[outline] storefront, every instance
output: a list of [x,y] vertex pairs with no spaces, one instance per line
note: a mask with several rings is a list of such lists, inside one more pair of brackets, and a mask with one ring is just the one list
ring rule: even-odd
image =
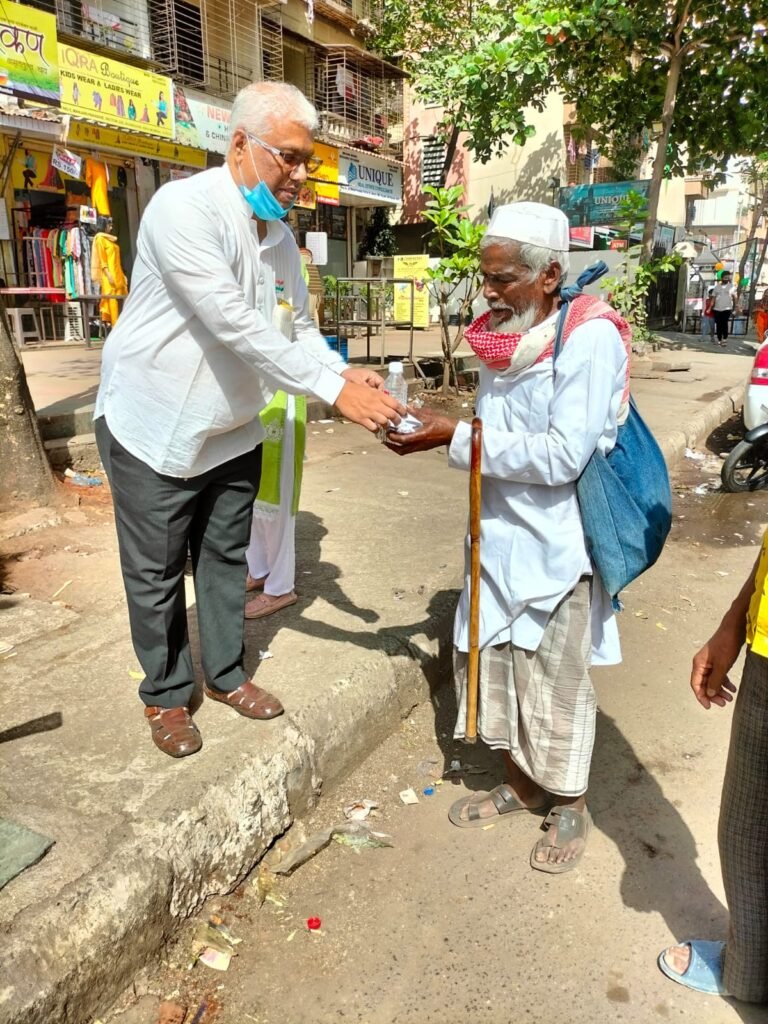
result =
[[315,147],[315,153],[323,159],[323,166],[314,181],[308,183],[306,202],[300,201],[290,220],[298,234],[299,244],[303,246],[307,230],[325,232],[328,237],[328,264],[322,268],[322,275],[351,276],[356,261],[359,246],[374,207],[395,207],[402,201],[402,168],[400,164],[366,152],[348,149],[341,150],[319,143]]

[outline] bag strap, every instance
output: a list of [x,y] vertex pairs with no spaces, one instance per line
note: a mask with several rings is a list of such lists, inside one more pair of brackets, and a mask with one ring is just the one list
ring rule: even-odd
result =
[[565,322],[569,303],[582,292],[585,287],[601,278],[609,269],[606,263],[600,260],[584,269],[576,280],[575,284],[563,287],[560,292],[561,306],[558,318],[553,356],[553,363],[557,360],[562,347]]

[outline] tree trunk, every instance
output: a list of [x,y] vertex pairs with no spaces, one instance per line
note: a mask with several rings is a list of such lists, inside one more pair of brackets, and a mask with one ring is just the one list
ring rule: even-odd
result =
[[751,277],[747,308],[746,312],[747,316],[747,328],[754,304],[755,294],[757,286],[757,282],[762,270],[768,251],[768,231],[763,241],[762,251],[759,258],[754,265]]
[[450,341],[449,318],[446,299],[442,296],[439,301],[439,310],[441,329],[441,341],[443,352],[443,368],[442,393],[447,395],[450,389],[450,382],[453,365],[451,341]]
[[0,323],[0,509],[8,510],[29,502],[47,504],[52,500],[54,493],[54,480],[38,427],[37,419],[21,359],[13,343],[3,313]]
[[[742,282],[750,251],[754,242],[759,224],[768,204],[768,187],[763,188],[761,199],[756,204],[753,214],[747,239],[745,241],[744,250],[739,265],[738,274],[739,278],[738,293],[740,299],[743,288]],[[753,278],[757,276],[753,267],[752,276]]]
[[657,150],[654,161],[648,199],[648,210],[644,228],[642,244],[642,255],[644,263],[650,261],[653,254],[653,242],[658,216],[658,207],[666,162],[667,148],[672,126],[679,83],[685,55],[676,39],[675,49],[670,58],[661,120],[662,131],[657,143]]

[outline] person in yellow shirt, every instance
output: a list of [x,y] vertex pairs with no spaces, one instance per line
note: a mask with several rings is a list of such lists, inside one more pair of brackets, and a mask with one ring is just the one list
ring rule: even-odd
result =
[[728,676],[746,642],[748,650],[735,707],[720,810],[718,842],[725,890],[730,916],[728,941],[690,940],[662,951],[657,961],[662,971],[673,980],[698,991],[755,1003],[768,1003],[768,529],[753,570],[712,637],[694,657],[690,684],[697,701],[706,709],[729,706],[737,689]]

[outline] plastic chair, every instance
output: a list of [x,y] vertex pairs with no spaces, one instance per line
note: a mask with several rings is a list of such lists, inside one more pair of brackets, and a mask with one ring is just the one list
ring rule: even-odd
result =
[[[40,342],[42,337],[37,310],[33,308],[17,307],[6,307],[6,312],[16,343],[21,347],[29,340]],[[31,320],[31,326],[25,326],[24,319]]]

